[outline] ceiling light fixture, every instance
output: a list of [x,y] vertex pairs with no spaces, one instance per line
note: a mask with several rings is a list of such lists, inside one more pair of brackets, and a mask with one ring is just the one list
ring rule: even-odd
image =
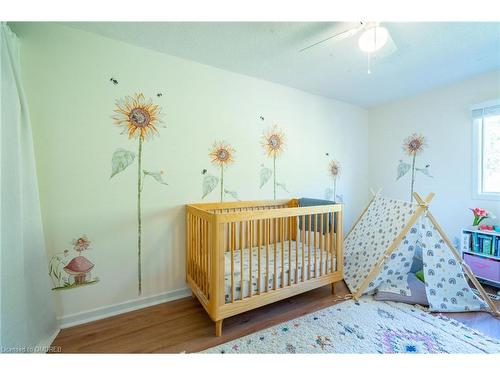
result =
[[358,41],[358,46],[363,52],[372,53],[382,48],[387,43],[389,36],[388,30],[385,27],[376,26],[365,30],[361,35]]

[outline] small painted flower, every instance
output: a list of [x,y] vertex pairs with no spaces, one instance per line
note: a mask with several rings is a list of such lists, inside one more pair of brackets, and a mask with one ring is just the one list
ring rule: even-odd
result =
[[147,136],[151,136],[158,133],[157,126],[160,121],[159,119],[161,108],[157,105],[152,103],[151,99],[147,101],[142,93],[136,93],[133,97],[128,96],[123,99],[116,102],[115,114],[113,117],[114,123],[118,126],[124,128],[124,132],[128,133],[129,139],[135,137],[140,137],[143,141]]
[[422,135],[415,133],[405,139],[403,143],[403,149],[408,155],[413,156],[421,153],[426,146],[427,146],[425,138]]
[[85,235],[73,240],[72,243],[75,250],[75,251],[80,252],[88,249],[91,243]]
[[213,143],[212,150],[209,154],[211,158],[211,162],[220,166],[226,166],[233,162],[235,158],[233,158],[235,151],[230,145],[223,141]]
[[273,125],[262,137],[261,143],[265,150],[268,156],[273,157],[277,157],[284,151],[285,143],[285,136],[283,132],[279,129],[277,125]]

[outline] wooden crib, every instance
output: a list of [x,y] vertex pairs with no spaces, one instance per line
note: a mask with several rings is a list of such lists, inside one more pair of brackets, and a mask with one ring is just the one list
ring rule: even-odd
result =
[[336,282],[343,278],[343,263],[342,208],[340,204],[300,207],[298,199],[267,201],[247,201],[220,203],[207,203],[187,205],[186,225],[187,281],[193,292],[214,322],[216,335],[221,336],[223,319],[322,286]]

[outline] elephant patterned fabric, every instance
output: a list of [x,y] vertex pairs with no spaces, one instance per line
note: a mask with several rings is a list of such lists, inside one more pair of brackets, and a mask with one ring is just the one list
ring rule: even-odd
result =
[[[352,293],[356,292],[369,273],[404,227],[415,211],[417,205],[398,200],[377,196],[370,205],[344,242],[344,275],[345,281]],[[379,276],[369,285],[369,291],[374,291],[381,283],[384,290],[397,291],[403,290],[409,293],[406,277],[400,277],[407,274],[407,270],[411,266],[411,262],[414,243],[411,243],[415,233],[408,233],[396,251],[394,257],[388,260]]]
[[419,232],[420,236],[419,244],[422,249],[423,263],[423,267],[427,297],[429,302],[429,311],[451,312],[458,311],[478,311],[487,309],[487,305],[469,286],[463,272],[462,267],[444,241],[430,220],[425,215],[420,222]]

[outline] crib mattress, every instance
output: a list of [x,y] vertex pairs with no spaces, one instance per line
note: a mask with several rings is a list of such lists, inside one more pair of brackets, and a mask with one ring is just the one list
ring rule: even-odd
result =
[[[274,286],[274,282],[275,262],[276,264],[276,288],[281,288],[282,266],[282,262],[284,267],[283,274],[284,286],[295,283],[296,277],[296,260],[298,256],[297,278],[300,282],[302,279],[302,243],[298,244],[299,250],[295,241],[285,241],[282,243],[278,243],[276,251],[276,260],[274,257],[274,244],[268,246],[269,260],[269,276],[266,281],[266,247],[262,246],[260,251],[261,269],[261,292],[265,292],[267,283],[268,290],[272,290]],[[318,248],[311,246],[310,253],[310,262],[308,262],[309,250],[306,244],[304,251],[304,266],[305,270],[304,279],[308,279],[307,266],[309,263],[309,277],[313,278],[320,275],[320,266],[324,274],[332,271],[331,253],[328,253],[328,262],[326,262],[327,256],[327,251],[322,251]],[[241,250],[234,250],[234,300],[241,299]],[[249,279],[250,273],[249,249],[243,249],[243,298],[249,297],[250,285]],[[225,299],[226,303],[231,302],[231,252],[226,252],[225,257]],[[252,294],[258,294],[258,247],[252,248],[252,268],[251,272],[252,276]],[[336,260],[334,255],[333,262],[333,269],[336,269]],[[282,248],[283,244],[283,263],[281,254]]]

